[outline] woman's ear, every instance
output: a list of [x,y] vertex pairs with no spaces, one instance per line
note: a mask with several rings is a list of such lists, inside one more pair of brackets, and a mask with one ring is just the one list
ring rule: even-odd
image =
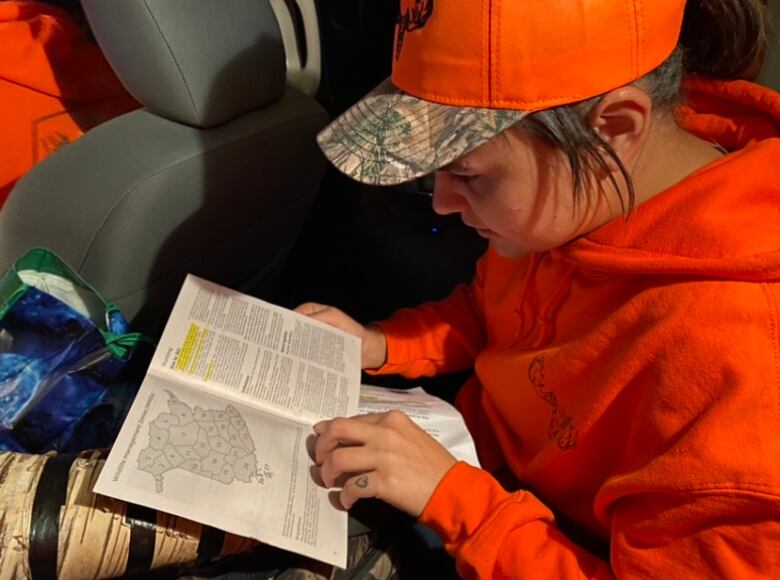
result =
[[[651,98],[644,90],[630,84],[606,93],[591,110],[587,116],[588,123],[616,153],[629,172],[649,135],[653,109]],[[608,155],[604,157],[612,171],[620,171],[614,160]]]

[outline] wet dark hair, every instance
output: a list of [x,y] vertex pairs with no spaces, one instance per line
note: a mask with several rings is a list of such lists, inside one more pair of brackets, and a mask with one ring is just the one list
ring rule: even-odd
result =
[[[722,79],[734,79],[749,76],[759,67],[767,48],[767,12],[765,0],[688,0],[679,45],[667,60],[636,83],[647,91],[652,100],[655,110],[662,114],[671,115],[680,98],[680,83],[684,74]],[[617,193],[624,213],[632,209],[635,202],[635,190],[630,175],[614,149],[591,128],[587,121],[587,114],[599,98],[583,102],[540,111],[529,116],[518,124],[519,129],[562,151],[568,160],[573,176],[575,204],[584,194],[589,176],[607,174]],[[609,159],[619,167],[621,176],[617,179],[609,169]]]

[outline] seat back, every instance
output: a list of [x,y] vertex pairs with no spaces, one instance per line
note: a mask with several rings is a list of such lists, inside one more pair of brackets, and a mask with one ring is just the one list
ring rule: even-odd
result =
[[268,292],[302,225],[319,184],[324,164],[314,137],[327,121],[326,112],[311,98],[285,84],[285,57],[277,22],[267,0],[223,0],[215,3],[186,0],[88,0],[82,1],[95,36],[121,81],[145,107],[100,125],[33,168],[15,187],[0,216],[0,267],[6,268],[31,246],[46,246],[68,261],[108,299],[117,303],[138,328],[154,333],[166,315],[187,272],[259,295]]

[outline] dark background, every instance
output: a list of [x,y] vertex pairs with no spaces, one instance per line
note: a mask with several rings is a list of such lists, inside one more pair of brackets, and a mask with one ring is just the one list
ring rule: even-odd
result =
[[[363,323],[385,318],[398,308],[444,297],[459,283],[470,280],[477,259],[485,249],[485,241],[463,225],[458,216],[441,217],[432,212],[430,196],[433,181],[429,178],[390,188],[369,187],[353,182],[328,165],[318,198],[290,259],[275,301],[291,308],[304,301],[315,301],[339,307]],[[317,99],[334,118],[390,75],[394,29],[399,0],[329,0],[318,3],[323,49],[323,79]],[[365,382],[398,386],[420,385],[449,399],[465,376],[459,375],[435,380],[404,381],[398,377],[369,377]]]

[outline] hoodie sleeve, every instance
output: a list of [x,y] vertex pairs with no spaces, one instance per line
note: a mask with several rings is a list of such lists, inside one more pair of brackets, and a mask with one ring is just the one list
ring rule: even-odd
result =
[[507,492],[486,472],[459,462],[448,473],[437,488],[419,519],[441,536],[449,553],[455,557],[458,573],[464,578],[550,578],[573,579],[588,578],[709,577],[732,578],[778,577],[780,570],[777,549],[780,538],[780,512],[778,498],[772,495],[738,490],[708,489],[669,492],[639,492],[625,498],[611,510],[611,564],[591,554],[568,539],[557,527],[552,512],[528,491]]
[[416,307],[398,310],[390,319],[377,323],[382,329],[387,339],[388,350],[386,364],[373,372],[377,374],[400,374],[408,378],[414,378],[467,369],[472,366],[477,355],[485,344],[484,320],[482,306],[486,259],[485,255],[478,262],[475,276],[471,283],[459,285],[445,300],[426,303]]
[[510,578],[519,580],[525,578],[610,578],[611,574],[608,564],[592,555],[569,540],[557,529],[552,512],[532,494],[526,491],[508,492],[487,472],[460,462],[451,469],[440,483],[420,517],[420,522],[434,529],[443,540],[446,549],[455,559],[459,575],[464,578]]

